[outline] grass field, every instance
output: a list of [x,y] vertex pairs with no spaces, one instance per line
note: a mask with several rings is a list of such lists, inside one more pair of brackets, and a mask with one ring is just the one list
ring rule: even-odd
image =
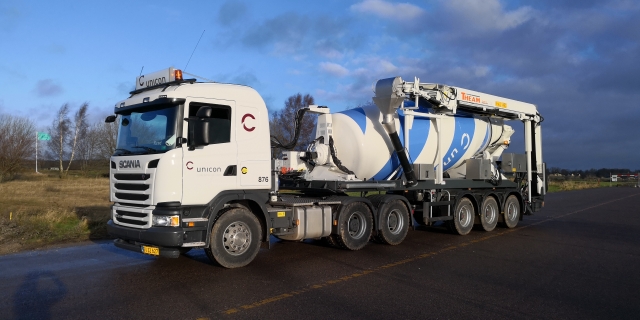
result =
[[[0,255],[25,250],[44,247],[49,245],[107,238],[106,223],[109,219],[109,181],[104,172],[97,172],[70,173],[68,177],[61,179],[54,174],[24,174],[14,181],[0,183]],[[584,189],[588,188],[625,186],[630,187],[634,183],[620,183],[599,182],[595,180],[573,180],[571,181],[550,181],[549,192]],[[354,196],[360,196],[357,192]]]
[[100,239],[106,237],[106,223],[109,218],[109,180],[99,175],[92,177],[70,175],[63,179],[54,176],[34,173],[23,175],[17,180],[0,183],[0,254],[4,254],[59,243],[81,241],[91,239]]

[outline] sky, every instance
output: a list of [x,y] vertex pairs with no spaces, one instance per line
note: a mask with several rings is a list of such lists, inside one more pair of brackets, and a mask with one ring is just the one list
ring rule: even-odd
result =
[[[172,66],[214,81],[244,84],[257,89],[272,112],[282,107],[287,97],[297,93],[310,93],[318,103],[337,111],[368,103],[373,95],[372,84],[379,79],[400,76],[408,80],[418,77],[423,82],[447,84],[536,104],[543,117],[543,154],[548,167],[579,169],[610,167],[640,169],[640,0],[540,0],[536,1],[504,0],[393,1],[379,0],[347,1],[334,0],[314,1],[32,1],[1,0],[0,8],[0,113],[29,117],[41,128],[48,126],[61,104],[68,103],[74,108],[89,101],[91,121],[98,121],[113,112],[114,103],[127,97],[142,69],[146,74]],[[513,125],[517,135],[522,136],[522,126],[518,123]]]

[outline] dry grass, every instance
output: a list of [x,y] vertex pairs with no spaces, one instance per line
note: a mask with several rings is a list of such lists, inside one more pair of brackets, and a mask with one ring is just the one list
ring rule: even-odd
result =
[[106,223],[109,219],[109,180],[105,178],[70,177],[63,179],[35,173],[21,176],[19,180],[0,183],[0,255],[21,250],[35,248],[57,243],[80,241],[91,239],[106,238]]
[[602,181],[595,179],[588,180],[577,180],[555,181],[553,180],[549,181],[549,192],[576,190],[605,187],[632,187],[636,185],[636,182],[614,182]]

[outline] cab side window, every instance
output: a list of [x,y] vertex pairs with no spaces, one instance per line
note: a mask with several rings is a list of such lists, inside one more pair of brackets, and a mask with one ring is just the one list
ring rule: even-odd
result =
[[189,104],[189,117],[196,117],[200,109],[204,107],[211,107],[211,114],[203,120],[209,122],[209,144],[213,144],[226,143],[230,142],[231,122],[231,107],[225,105],[209,104],[193,102]]

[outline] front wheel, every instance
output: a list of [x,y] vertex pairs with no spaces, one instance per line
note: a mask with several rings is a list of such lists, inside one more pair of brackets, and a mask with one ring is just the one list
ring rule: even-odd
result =
[[226,268],[234,268],[246,266],[254,259],[260,248],[261,231],[260,222],[251,212],[244,208],[235,208],[226,212],[215,222],[210,235],[210,243],[209,247],[205,249],[207,256],[213,261]]
[[520,203],[518,199],[515,195],[510,195],[505,202],[504,209],[504,223],[507,228],[514,228],[517,226],[520,215]]

